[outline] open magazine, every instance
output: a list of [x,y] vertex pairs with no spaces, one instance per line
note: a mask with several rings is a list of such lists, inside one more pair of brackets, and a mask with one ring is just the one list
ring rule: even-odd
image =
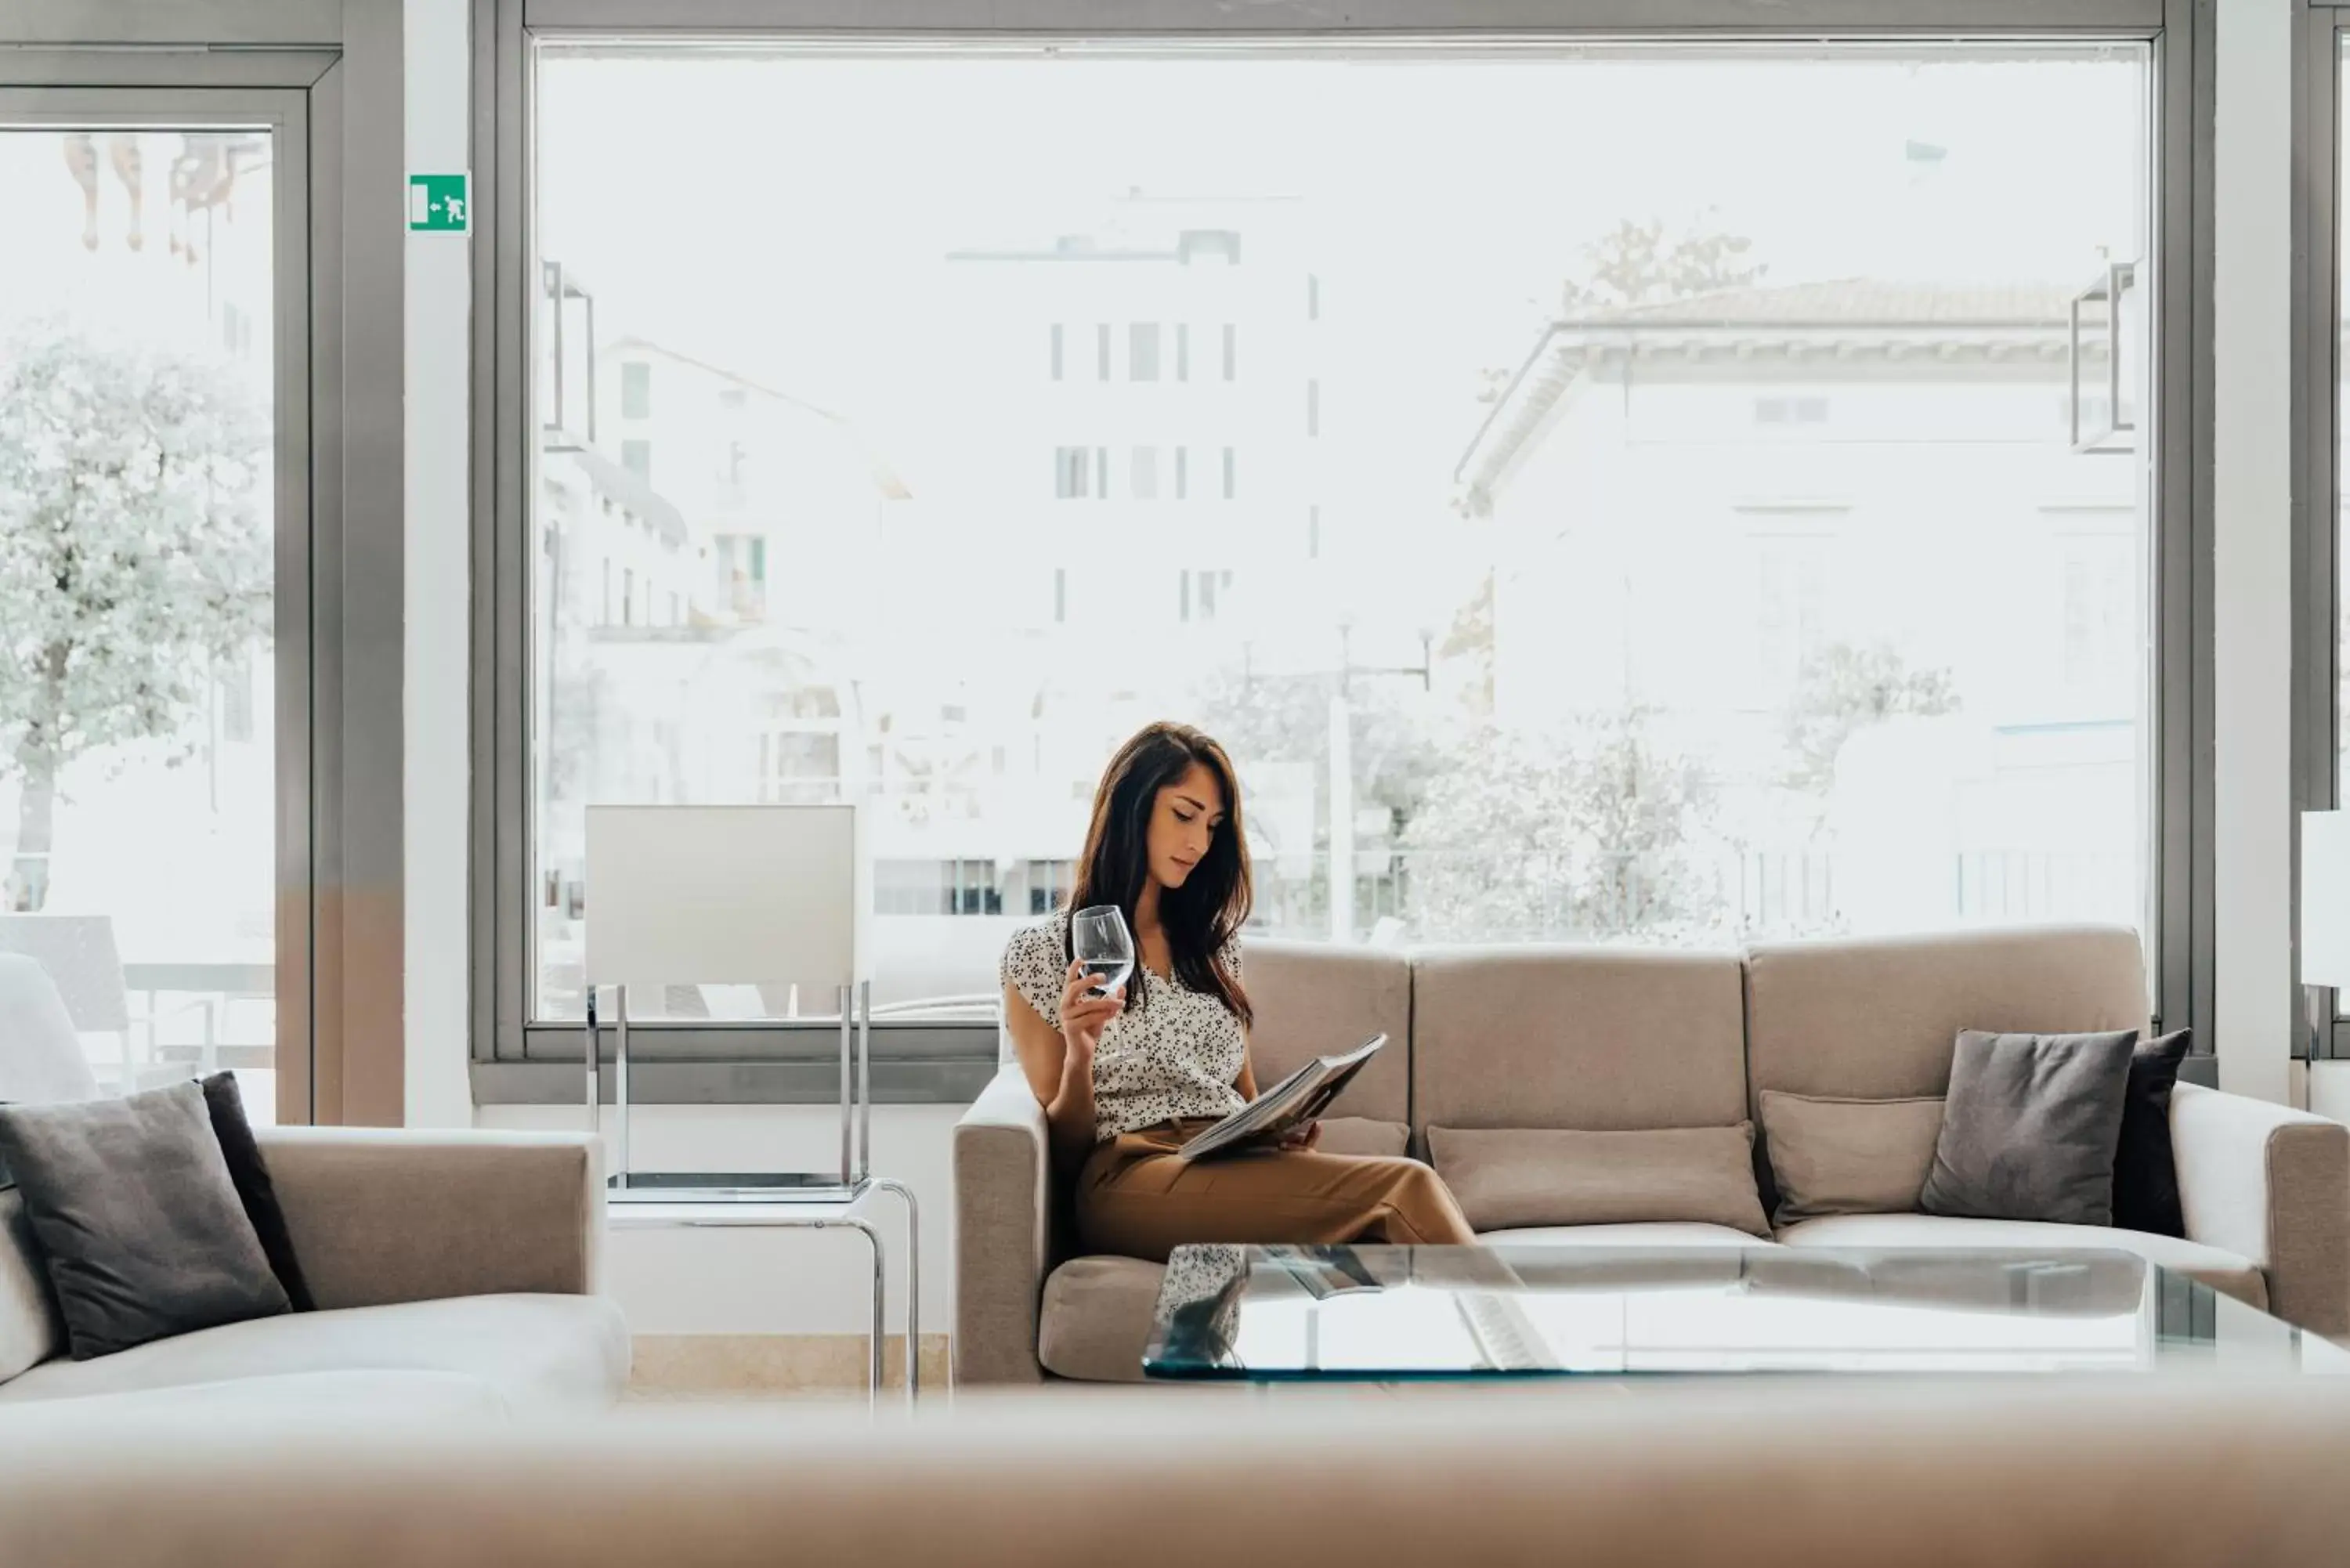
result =
[[1363,1064],[1388,1043],[1388,1035],[1380,1033],[1347,1054],[1315,1057],[1247,1105],[1198,1135],[1177,1151],[1180,1158],[1190,1160],[1275,1141],[1295,1128],[1319,1117]]

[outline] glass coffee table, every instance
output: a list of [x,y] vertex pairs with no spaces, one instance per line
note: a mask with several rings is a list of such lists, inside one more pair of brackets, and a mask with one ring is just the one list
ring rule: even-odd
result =
[[2246,1375],[2350,1371],[2350,1352],[2123,1251],[1986,1251],[1801,1250],[1759,1244],[1751,1248],[1622,1250],[1592,1246],[1400,1247],[1195,1246],[1178,1249],[1167,1270],[1144,1362],[1151,1378],[1264,1382],[1384,1381],[1783,1373],[2011,1374],[2081,1372]]

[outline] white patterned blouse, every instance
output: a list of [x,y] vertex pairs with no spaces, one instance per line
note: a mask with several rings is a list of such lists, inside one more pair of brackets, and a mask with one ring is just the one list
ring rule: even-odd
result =
[[[1192,991],[1179,981],[1137,966],[1145,994],[1139,1008],[1129,981],[1128,1007],[1105,1028],[1096,1053],[1093,1068],[1097,1139],[1103,1140],[1175,1118],[1223,1116],[1245,1105],[1234,1083],[1246,1061],[1246,1042],[1242,1023],[1215,993]],[[1016,930],[1002,955],[1001,976],[1055,1030],[1068,964],[1068,910]],[[1235,940],[1222,954],[1229,973],[1239,978],[1239,946]]]

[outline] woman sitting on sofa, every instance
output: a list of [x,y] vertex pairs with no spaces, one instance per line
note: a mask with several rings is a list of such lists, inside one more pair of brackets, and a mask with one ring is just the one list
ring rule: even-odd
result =
[[[1075,1223],[1086,1250],[1163,1261],[1174,1246],[1196,1242],[1467,1243],[1475,1238],[1450,1192],[1430,1167],[1409,1158],[1319,1153],[1317,1127],[1299,1130],[1280,1147],[1191,1164],[1175,1153],[1187,1139],[1257,1096],[1246,1031],[1253,1014],[1242,981],[1238,932],[1251,909],[1251,875],[1233,770],[1222,747],[1194,728],[1162,722],[1145,727],[1117,752],[1099,784],[1070,906],[1014,935],[1002,958],[1005,1019],[1028,1081],[1045,1109],[1059,1164],[1076,1169]],[[1095,997],[1092,975],[1074,960],[1069,909],[1114,904],[1134,934],[1139,962],[1131,1006],[1124,985]]]

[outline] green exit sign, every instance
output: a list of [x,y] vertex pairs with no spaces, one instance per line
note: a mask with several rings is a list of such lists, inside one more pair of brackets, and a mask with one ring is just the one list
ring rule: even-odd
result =
[[411,231],[469,232],[471,213],[468,174],[459,173],[411,174],[409,188],[409,226]]

